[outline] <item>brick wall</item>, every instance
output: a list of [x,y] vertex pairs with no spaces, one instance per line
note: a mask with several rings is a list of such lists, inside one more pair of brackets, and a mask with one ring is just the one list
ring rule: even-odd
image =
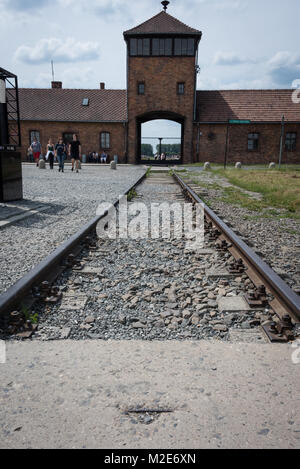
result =
[[[233,163],[240,161],[245,164],[278,162],[279,158],[281,128],[281,124],[252,124],[250,125],[229,125],[229,134],[227,161]],[[219,163],[223,163],[224,161],[227,129],[227,125],[221,124],[201,124],[198,126],[194,124],[193,145],[193,152],[195,156],[195,161],[203,162],[207,161]],[[283,144],[283,150],[282,163],[300,163],[300,124],[285,124],[285,136],[287,132],[297,132],[296,151],[286,151]],[[257,151],[248,151],[248,133],[259,133],[259,146]],[[203,135],[198,140],[198,129]],[[200,141],[199,145],[196,144]]]
[[[193,140],[193,109],[194,105],[195,61],[195,57],[128,57],[128,146],[129,162],[134,163],[137,156],[137,136],[136,117],[150,112],[165,111],[174,113],[184,116],[184,144],[183,151],[185,163],[191,162],[193,157],[192,138]],[[185,81],[185,95],[177,95],[177,83]],[[138,95],[137,90],[138,82],[145,82],[145,95]]]
[[119,162],[125,162],[125,136],[124,125],[121,123],[71,123],[67,122],[63,123],[59,122],[48,122],[22,121],[21,126],[22,146],[21,151],[23,160],[27,160],[27,150],[29,146],[30,131],[36,130],[40,132],[40,138],[44,153],[49,139],[50,137],[55,144],[58,140],[58,137],[63,136],[64,133],[76,133],[81,143],[82,149],[82,153],[87,155],[93,151],[101,151],[100,142],[100,132],[110,132],[111,149],[106,150],[112,159],[114,155],[119,155]]

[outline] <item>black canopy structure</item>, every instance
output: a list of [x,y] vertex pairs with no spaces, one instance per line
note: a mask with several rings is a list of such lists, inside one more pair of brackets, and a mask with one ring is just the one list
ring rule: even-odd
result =
[[5,202],[19,200],[23,198],[21,153],[15,150],[21,146],[20,115],[19,108],[18,81],[16,75],[0,67],[0,202]]
[[8,151],[11,146],[13,150],[17,149],[15,147],[21,146],[20,116],[18,89],[18,80],[16,75],[0,67],[0,85],[2,81],[2,87],[5,91],[5,99],[1,99],[0,119],[0,147],[4,147]]

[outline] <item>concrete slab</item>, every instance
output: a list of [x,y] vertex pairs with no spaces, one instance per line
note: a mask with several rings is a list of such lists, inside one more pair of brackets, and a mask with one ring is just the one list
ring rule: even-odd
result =
[[259,342],[264,343],[269,343],[269,342],[266,336],[261,329],[257,328],[253,329],[246,330],[238,329],[230,329],[229,338],[230,341],[236,343],[242,343],[240,342],[249,343],[255,343]]
[[60,308],[60,310],[67,311],[71,311],[84,309],[86,305],[88,299],[86,295],[77,293],[73,295],[67,294],[63,296]]
[[225,269],[215,270],[214,268],[212,269],[207,269],[205,275],[209,278],[232,278],[236,276],[230,273]]
[[[49,342],[29,342],[7,343],[7,363],[0,366],[0,448],[108,448],[121,449],[151,448],[184,449],[207,448],[300,448],[300,365],[293,364],[292,355],[295,349],[287,345],[273,344],[229,343],[217,341],[201,342],[185,341],[153,342],[133,341],[107,342],[92,340],[77,342],[68,340]],[[125,413],[129,409],[138,406],[145,408],[168,408],[173,412],[161,415],[148,425]]]
[[248,311],[251,309],[249,305],[243,297],[237,296],[233,296],[235,297],[223,297],[218,300],[218,306],[219,312],[231,312]]

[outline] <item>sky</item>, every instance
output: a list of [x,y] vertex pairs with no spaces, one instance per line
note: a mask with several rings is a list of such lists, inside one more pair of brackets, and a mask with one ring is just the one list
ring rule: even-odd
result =
[[[49,88],[52,79],[51,60],[54,61],[55,80],[63,81],[63,88],[99,88],[99,82],[105,82],[107,89],[126,89],[126,52],[123,32],[147,20],[163,9],[159,0],[0,0],[0,66],[18,75],[20,87]],[[204,32],[199,48],[199,65],[201,69],[198,78],[197,89],[256,89],[291,88],[293,80],[300,79],[300,30],[299,26],[300,0],[171,0],[168,12],[190,26]]]

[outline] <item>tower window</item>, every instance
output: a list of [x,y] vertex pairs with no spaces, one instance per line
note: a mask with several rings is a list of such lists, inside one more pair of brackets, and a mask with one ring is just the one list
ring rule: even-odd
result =
[[285,149],[288,151],[295,151],[296,149],[297,133],[295,132],[289,132],[286,134],[285,145]]
[[139,82],[138,85],[138,95],[144,95],[145,93],[145,83],[143,82]]
[[183,82],[181,83],[177,83],[177,94],[180,95],[184,95],[185,93],[185,83]]
[[133,56],[149,56],[150,54],[150,39],[146,38],[142,39],[138,39],[132,38],[134,39],[130,39],[130,55]]
[[180,56],[184,56],[188,55],[189,56],[193,56],[195,52],[195,42],[193,38],[185,39],[179,38],[175,38],[174,45],[174,55]]
[[172,40],[171,38],[165,39],[160,39],[156,38],[152,40],[152,55],[155,56],[171,56],[172,54]]
[[259,134],[257,133],[250,133],[252,134],[248,134],[248,150],[251,151],[257,151],[259,146]]

